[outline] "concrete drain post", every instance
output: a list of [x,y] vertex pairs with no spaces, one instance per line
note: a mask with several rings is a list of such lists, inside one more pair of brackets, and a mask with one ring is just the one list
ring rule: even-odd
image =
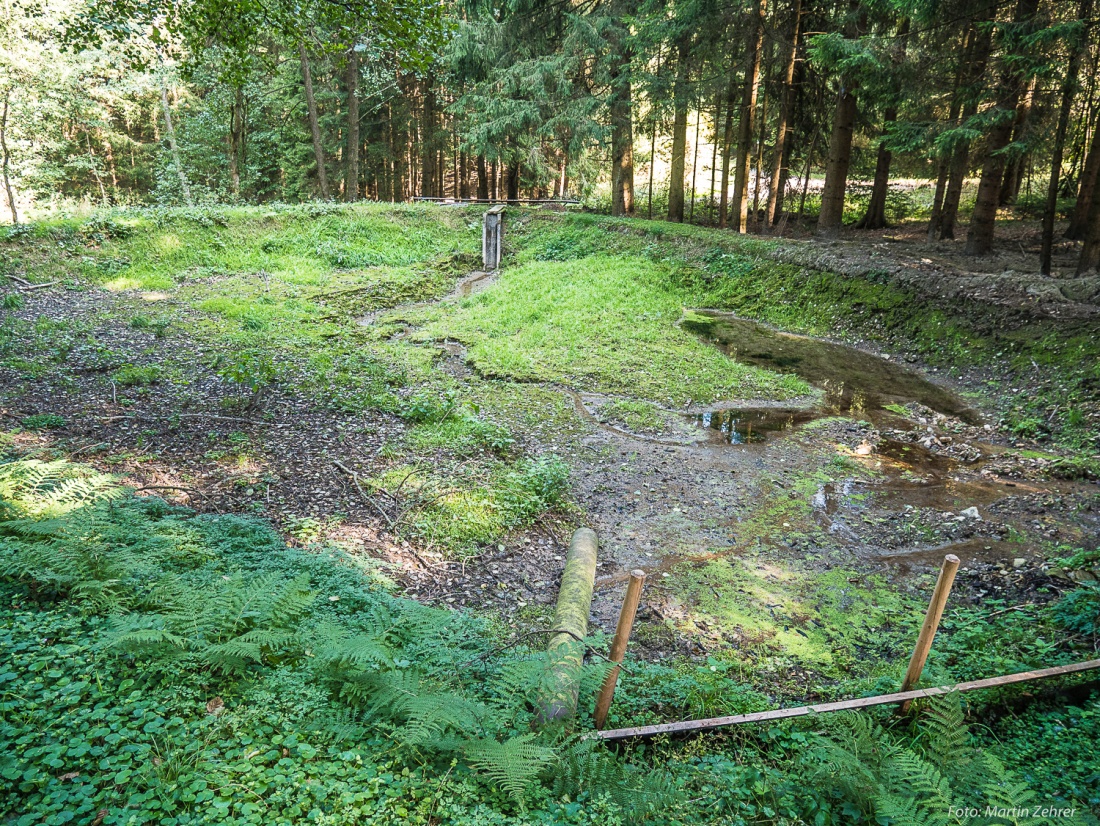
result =
[[499,268],[502,254],[503,232],[503,214],[505,209],[505,205],[495,205],[485,212],[483,219],[483,267],[486,272],[496,272]]
[[594,584],[598,542],[595,532],[587,528],[580,528],[573,534],[567,555],[552,626],[554,633],[547,646],[548,660],[547,671],[540,690],[537,705],[536,722],[541,725],[569,719],[575,716],[585,648],[585,640]]
[[[919,633],[918,640],[902,684],[901,691],[906,692],[913,688],[919,681],[929,652],[935,636],[960,563],[959,558],[953,554],[947,554],[944,559],[925,618]],[[905,700],[900,707],[901,713],[907,713],[911,701]]]

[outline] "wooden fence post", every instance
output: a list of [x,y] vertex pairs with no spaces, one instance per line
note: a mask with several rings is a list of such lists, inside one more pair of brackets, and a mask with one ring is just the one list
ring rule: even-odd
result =
[[646,574],[643,570],[631,570],[628,584],[610,651],[609,659],[614,665],[606,677],[597,700],[594,716],[595,726],[599,730],[604,727],[611,703],[613,699],[620,670],[620,664],[623,660],[639,603]]
[[[902,684],[901,692],[909,691],[919,682],[926,660],[938,628],[960,561],[955,554],[947,554],[944,559],[926,615],[919,634],[918,639]],[[908,700],[902,703],[901,713],[907,712],[910,704]]]

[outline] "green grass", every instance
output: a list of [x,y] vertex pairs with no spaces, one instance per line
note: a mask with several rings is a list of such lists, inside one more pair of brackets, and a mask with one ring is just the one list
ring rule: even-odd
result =
[[558,382],[580,389],[622,394],[649,400],[678,404],[736,398],[786,398],[809,391],[801,380],[737,364],[676,325],[685,306],[707,300],[705,292],[686,289],[675,280],[672,268],[638,257],[593,256],[569,262],[533,262],[506,269],[496,284],[459,304],[456,310],[435,308],[410,318],[428,322],[420,335],[427,338],[453,338],[468,344],[470,357],[482,373],[526,381]]

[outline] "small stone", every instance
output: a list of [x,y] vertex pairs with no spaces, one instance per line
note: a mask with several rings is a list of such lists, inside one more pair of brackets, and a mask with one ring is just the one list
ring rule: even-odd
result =
[[1020,568],[1026,565],[1027,560],[1024,558],[1015,558],[1013,561],[1013,568]]
[[974,519],[981,519],[980,514],[977,508],[972,506],[960,512],[962,516]]

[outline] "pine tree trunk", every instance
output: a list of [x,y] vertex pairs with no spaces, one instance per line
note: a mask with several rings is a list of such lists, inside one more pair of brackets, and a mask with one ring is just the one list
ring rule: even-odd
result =
[[775,156],[770,180],[766,213],[767,226],[773,225],[777,220],[782,198],[781,190],[785,185],[789,155],[789,126],[793,101],[793,85],[797,58],[802,8],[802,0],[795,0],[794,4],[790,46],[786,58],[780,96],[780,107],[776,131]]
[[746,66],[739,117],[737,150],[731,211],[734,219],[734,227],[740,234],[748,231],[748,205],[747,188],[750,171],[752,143],[759,86],[761,56],[766,8],[766,0],[756,0],[752,27],[747,45]]
[[[884,137],[879,144],[872,192],[867,211],[858,226],[864,229],[882,229],[887,226],[885,210],[889,184],[889,173],[893,154],[886,147]],[[904,18],[898,28],[898,48],[894,58],[895,65],[902,63],[906,56],[910,26],[909,18]],[[891,105],[886,108],[884,115],[883,134],[887,134],[891,125],[896,122],[898,113],[895,105]]]
[[[977,113],[979,92],[974,88],[981,84],[992,48],[992,22],[996,13],[997,0],[992,0],[985,9],[985,13],[970,29],[969,53],[964,56],[965,78],[959,98],[965,98],[960,123],[965,123]],[[952,151],[948,179],[940,221],[939,236],[941,240],[954,239],[961,193],[969,167],[969,141],[959,141]]]
[[630,78],[621,81],[620,90],[612,105],[612,173],[613,183],[612,214],[617,216],[634,215],[634,177],[632,111]]
[[[1013,204],[1017,198],[1023,177],[1023,171],[1026,158],[1025,153],[1019,152],[1006,161],[1006,168],[999,195],[999,206],[1007,206]],[[1015,143],[1025,141],[1028,135],[1030,118],[1037,79],[1033,78],[1023,99],[1018,103],[1011,142]]]
[[189,184],[183,165],[181,156],[176,139],[176,135],[172,120],[166,84],[162,82],[161,87],[161,99],[165,122],[165,132],[181,186],[181,190],[188,205],[194,205]]
[[[886,148],[884,140],[880,140],[877,154],[876,167],[871,196],[866,213],[857,225],[859,229],[882,229],[887,226],[885,210],[889,184],[889,175],[892,158],[892,152]],[[890,124],[896,122],[897,114],[896,108],[890,107],[884,112],[884,132],[888,129]]]
[[[1083,245],[1077,267],[1077,274],[1083,274],[1100,270],[1100,199],[1094,196],[1089,206],[1083,239]],[[1100,154],[1100,129],[1095,129],[1090,155]]]
[[518,205],[519,201],[520,161],[515,161],[508,165],[506,173],[506,178],[507,200],[509,204]]
[[713,211],[715,203],[715,199],[717,179],[716,176],[717,170],[718,146],[720,142],[718,131],[718,127],[721,120],[722,108],[722,99],[720,95],[716,99],[715,106],[714,131],[712,147],[710,191],[708,213],[708,219],[711,224],[714,219]]
[[489,200],[490,194],[489,179],[484,155],[477,155],[477,199],[484,201]]
[[[984,255],[992,248],[996,217],[1005,165],[1005,158],[1003,151],[1011,141],[1018,104],[1020,100],[1022,80],[1020,70],[1005,69],[999,83],[1001,104],[998,120],[987,136],[985,147],[985,156],[974,210],[972,214],[965,251],[970,255]],[[1019,0],[1014,17],[1016,23],[1030,22],[1035,16],[1039,0]]]
[[[1044,275],[1050,275],[1052,270],[1053,241],[1065,141],[1078,85],[1078,81],[1084,46],[1083,37],[1071,43],[1067,72],[1062,85],[1061,105],[1053,143],[1047,197],[1042,220],[1042,239],[1040,257],[1040,272]],[[1091,14],[1091,0],[1081,0],[1077,19],[1084,24]]]
[[310,64],[304,43],[299,43],[299,54],[310,129],[319,186],[322,199],[328,201],[330,197],[324,153],[319,123],[318,113],[312,80]]
[[[622,44],[624,32],[617,31],[611,40],[614,52],[611,79],[610,117],[612,129],[611,144],[612,178],[612,216],[634,215],[634,178],[632,104],[631,50]],[[612,6],[617,16],[630,12],[633,4],[619,1]]]
[[444,194],[437,186],[438,166],[437,150],[435,138],[436,102],[432,76],[428,75],[423,82],[423,113],[421,121],[421,135],[420,146],[422,178],[420,194],[427,197],[438,197]]
[[229,162],[230,184],[231,191],[234,196],[240,196],[240,179],[241,147],[243,131],[243,91],[239,86],[236,90],[230,113],[231,117],[229,139]]
[[[1086,156],[1082,172],[1076,201],[1070,224],[1065,233],[1065,238],[1072,240],[1083,239],[1086,233],[1089,212],[1094,201],[1094,196],[1100,177],[1100,145],[1094,140]],[[1093,135],[1100,134],[1100,119],[1093,127]]]
[[359,142],[360,132],[358,91],[359,73],[358,52],[353,48],[349,51],[346,77],[347,91],[347,136],[346,151],[345,200],[350,203],[359,200]]
[[2,161],[2,168],[6,197],[11,214],[13,224],[19,224],[19,217],[14,193],[10,176],[10,155],[7,140],[7,125],[9,112],[10,90],[5,90],[2,113],[0,113],[0,161]]
[[817,234],[827,237],[838,236],[842,226],[847,177],[851,159],[851,150],[857,107],[854,91],[842,86],[837,98],[821,199],[821,206],[817,227]]
[[729,202],[729,185],[731,153],[733,147],[734,125],[734,110],[736,106],[736,83],[737,73],[736,68],[737,62],[735,58],[731,58],[730,75],[726,100],[726,114],[722,142],[722,158],[721,189],[719,199],[719,216],[718,227],[723,228],[727,227]]
[[684,38],[679,45],[676,75],[674,86],[675,109],[673,129],[673,139],[670,172],[667,220],[683,222],[685,214],[685,184],[686,138],[689,100],[688,93],[690,38]]

